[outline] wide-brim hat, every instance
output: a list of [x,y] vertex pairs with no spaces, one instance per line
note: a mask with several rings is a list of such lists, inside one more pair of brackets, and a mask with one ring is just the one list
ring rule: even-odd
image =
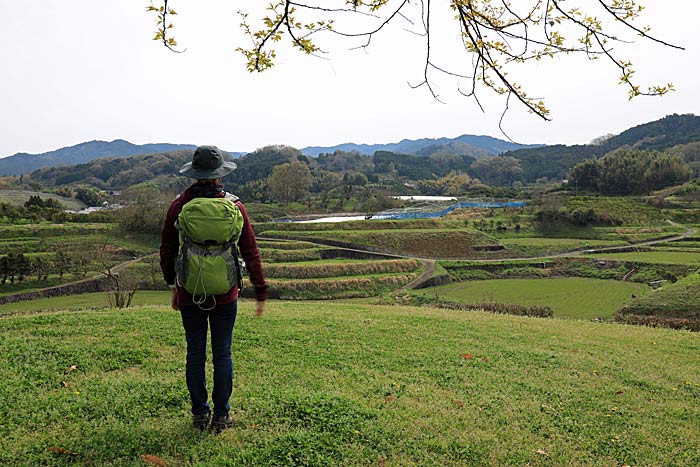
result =
[[225,153],[215,146],[207,146],[198,146],[193,154],[192,161],[185,164],[180,168],[179,173],[184,176],[199,179],[215,179],[224,177],[236,169],[237,165],[234,162],[225,160]]

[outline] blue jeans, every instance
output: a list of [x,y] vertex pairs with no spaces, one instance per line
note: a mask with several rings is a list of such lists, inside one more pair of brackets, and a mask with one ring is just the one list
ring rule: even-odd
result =
[[192,414],[197,415],[202,415],[210,412],[206,382],[205,368],[207,332],[208,323],[211,330],[211,339],[214,374],[212,397],[215,416],[224,416],[228,414],[230,409],[229,401],[233,387],[233,365],[231,351],[233,330],[237,313],[237,301],[232,303],[217,305],[211,310],[203,310],[196,306],[181,306],[181,315],[187,343],[186,368],[186,382],[192,405]]

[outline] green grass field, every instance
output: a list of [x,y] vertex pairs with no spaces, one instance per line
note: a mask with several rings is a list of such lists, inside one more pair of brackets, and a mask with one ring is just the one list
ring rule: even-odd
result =
[[628,261],[645,263],[668,264],[698,264],[700,267],[700,252],[668,251],[663,250],[659,251],[651,250],[653,251],[628,252],[620,253],[608,253],[585,255],[585,257],[607,259],[619,261]]
[[480,280],[460,282],[438,287],[417,290],[415,293],[427,296],[468,303],[484,303],[493,302],[513,304],[550,306],[556,318],[581,319],[609,318],[633,294],[640,295],[650,290],[646,285],[637,283],[581,278],[559,278],[557,279],[512,279]]
[[628,243],[620,240],[596,240],[569,238],[520,237],[500,240],[499,242],[511,252],[515,252],[529,257],[533,256],[555,254],[570,251],[591,248],[618,246],[622,246]]
[[255,319],[251,302],[242,302],[234,336],[235,386],[232,402],[235,427],[219,436],[193,431],[189,425],[189,401],[184,380],[185,341],[178,314],[164,307],[151,306],[129,310],[74,311],[0,317],[0,464],[10,466],[60,465],[145,466],[142,456],[151,455],[174,467],[204,466],[463,466],[692,467],[700,465],[700,407],[697,402],[700,395],[700,336],[695,333],[616,325],[403,307],[317,302],[271,302],[262,318]]
[[[106,292],[96,292],[69,296],[44,298],[28,301],[23,301],[15,303],[9,303],[0,305],[0,316],[19,313],[50,311],[54,310],[71,309],[75,310],[86,309],[97,309],[109,307],[109,299]],[[169,304],[170,299],[170,291],[158,291],[138,290],[134,296],[133,301],[133,306]]]
[[31,196],[38,196],[44,200],[53,199],[60,202],[66,209],[80,210],[88,206],[81,201],[74,198],[70,198],[48,193],[30,191],[20,190],[0,190],[0,202],[10,204],[16,206],[23,206],[25,202],[27,202]]

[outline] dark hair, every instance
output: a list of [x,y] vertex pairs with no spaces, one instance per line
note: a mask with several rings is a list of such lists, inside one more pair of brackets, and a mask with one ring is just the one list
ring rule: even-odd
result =
[[192,195],[194,198],[203,197],[216,197],[220,193],[224,192],[225,190],[213,180],[208,180],[204,181],[198,181],[192,185],[191,190]]

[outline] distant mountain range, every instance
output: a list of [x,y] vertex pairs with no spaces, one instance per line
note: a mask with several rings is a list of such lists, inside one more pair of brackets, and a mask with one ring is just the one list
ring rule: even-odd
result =
[[[20,153],[0,159],[0,175],[16,175],[32,172],[38,168],[75,165],[89,162],[95,159],[106,157],[123,157],[170,152],[178,150],[192,150],[196,146],[184,144],[152,144],[136,145],[124,140],[119,139],[110,142],[102,141],[91,141],[41,154]],[[456,138],[447,138],[410,140],[405,139],[397,143],[367,145],[350,143],[329,147],[308,147],[300,150],[305,155],[315,157],[323,153],[332,153],[337,150],[350,152],[355,151],[369,155],[377,151],[384,151],[425,156],[438,152],[467,155],[477,158],[490,156],[517,149],[537,147],[542,145],[519,145],[488,136],[463,135]],[[241,152],[229,152],[235,159],[247,153]]]
[[[518,159],[524,174],[523,181],[534,182],[537,178],[564,179],[569,169],[583,160],[602,156],[610,151],[623,147],[629,147],[641,149],[665,150],[672,147],[700,141],[700,117],[692,114],[679,115],[673,114],[658,120],[633,127],[621,133],[599,141],[595,144],[570,146],[562,145],[521,145],[487,136],[464,135],[454,138],[446,138],[409,140],[405,139],[397,143],[377,144],[345,144],[329,147],[305,147],[300,151],[307,156],[316,157],[321,154],[331,154],[337,151],[356,152],[369,155],[377,153],[411,154],[421,159],[435,155],[456,155],[476,159],[498,155],[508,156]],[[103,157],[124,158],[131,156],[167,153],[181,153],[176,160],[185,160],[190,157],[186,152],[194,149],[195,145],[163,144],[136,145],[123,140],[110,141],[92,141],[41,154],[34,155],[22,153],[0,159],[0,175],[14,175],[32,172],[40,168],[85,164]],[[242,158],[237,173],[242,174],[247,163],[251,167],[260,165],[262,159],[259,155],[249,160]],[[234,158],[240,158],[245,153],[231,152]],[[412,160],[411,165],[423,163]]]
[[110,142],[102,141],[92,141],[40,154],[20,153],[0,159],[0,175],[17,175],[30,172],[43,167],[54,167],[60,165],[75,165],[89,162],[95,159],[106,157],[125,157],[137,155],[160,153],[183,149],[194,149],[195,145],[167,144],[152,144],[136,145],[122,139],[118,139]]
[[324,153],[332,153],[338,150],[349,152],[355,151],[367,155],[371,155],[378,151],[386,151],[405,154],[427,155],[437,152],[448,152],[472,156],[476,158],[493,155],[497,155],[506,151],[513,151],[518,149],[540,147],[544,145],[526,145],[514,143],[488,136],[480,135],[465,135],[454,138],[448,138],[444,137],[435,139],[425,138],[414,140],[405,139],[397,143],[377,144],[364,144],[346,143],[330,147],[312,146],[300,149],[304,155],[315,157]]

